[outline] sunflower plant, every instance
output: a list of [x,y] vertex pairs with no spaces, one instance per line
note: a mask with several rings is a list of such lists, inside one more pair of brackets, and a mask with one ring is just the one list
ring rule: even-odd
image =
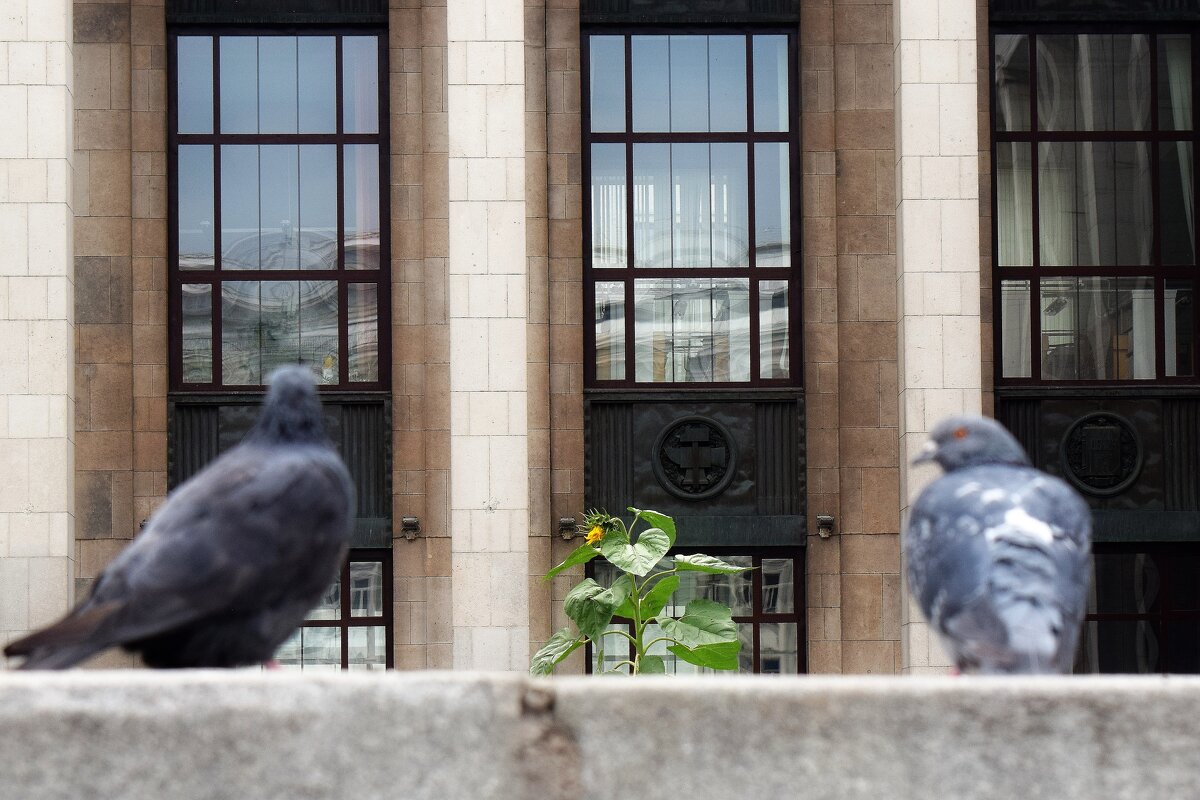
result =
[[[703,554],[675,555],[668,570],[659,566],[676,539],[674,520],[666,514],[629,507],[634,516],[628,529],[622,519],[596,509],[584,514],[585,542],[545,575],[546,581],[568,568],[602,557],[622,573],[607,589],[588,577],[575,586],[565,598],[565,611],[576,627],[560,629],[531,659],[530,674],[547,676],[576,649],[591,642],[602,665],[605,639],[616,636],[629,640],[631,657],[614,665],[609,672],[628,666],[630,674],[665,673],[665,659],[648,651],[662,641],[676,658],[701,667],[722,670],[737,669],[740,644],[729,607],[701,597],[688,602],[681,618],[663,612],[671,596],[680,587],[680,573],[689,571],[713,574],[733,574],[749,570]],[[614,616],[624,617],[632,622],[633,632],[608,628]],[[647,637],[651,625],[661,628],[661,636]],[[646,525],[634,538],[633,534],[640,521]]]

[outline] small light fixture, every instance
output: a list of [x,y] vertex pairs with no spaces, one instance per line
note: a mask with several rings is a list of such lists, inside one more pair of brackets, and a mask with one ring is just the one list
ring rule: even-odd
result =
[[406,540],[411,541],[415,539],[421,532],[420,522],[419,517],[411,516],[402,517],[401,524],[401,532]]
[[561,517],[558,522],[558,531],[564,540],[571,540],[578,532],[576,519],[572,517]]
[[835,520],[833,515],[816,515],[817,532],[820,538],[827,539],[833,534]]

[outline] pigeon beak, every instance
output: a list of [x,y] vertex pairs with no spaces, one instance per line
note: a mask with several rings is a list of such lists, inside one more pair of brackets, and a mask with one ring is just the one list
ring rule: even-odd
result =
[[938,451],[937,445],[934,441],[930,440],[923,445],[917,456],[910,462],[914,465],[926,463],[934,461]]

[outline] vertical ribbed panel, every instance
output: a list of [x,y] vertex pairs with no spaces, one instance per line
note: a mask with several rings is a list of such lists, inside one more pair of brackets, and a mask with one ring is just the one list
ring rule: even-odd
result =
[[798,500],[803,494],[803,486],[799,483],[798,434],[797,408],[795,402],[764,402],[756,406],[757,497],[758,513],[767,515],[799,514],[800,504]]
[[1038,422],[1039,400],[1005,399],[998,401],[996,407],[997,419],[1012,433],[1032,459],[1036,462],[1038,455]]
[[176,404],[173,409],[172,434],[169,440],[169,472],[170,488],[177,486],[196,473],[217,456],[219,451],[219,409],[215,406],[193,406]]
[[631,406],[623,403],[588,403],[588,419],[585,425],[585,506],[592,507],[623,510],[634,498],[629,455],[633,452]]
[[357,489],[357,512],[359,517],[389,517],[391,505],[386,456],[390,434],[385,423],[384,407],[380,404],[347,404],[340,407],[341,417],[340,451]]
[[1165,508],[1172,511],[1200,511],[1200,404],[1193,400],[1165,399],[1162,406],[1163,413],[1165,492]]

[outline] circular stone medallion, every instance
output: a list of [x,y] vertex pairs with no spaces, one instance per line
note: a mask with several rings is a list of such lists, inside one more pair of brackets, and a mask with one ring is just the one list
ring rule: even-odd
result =
[[670,493],[685,500],[701,500],[716,496],[727,488],[735,472],[737,454],[735,440],[726,427],[715,420],[701,416],[689,416],[675,420],[666,426],[657,438],[652,452],[654,472],[660,484]]
[[1124,491],[1137,479],[1143,465],[1143,450],[1141,440],[1132,424],[1119,415],[1106,412],[1094,412],[1080,417],[1068,428],[1061,447],[1060,455],[1066,477],[1082,491],[1097,496],[1112,496]]

